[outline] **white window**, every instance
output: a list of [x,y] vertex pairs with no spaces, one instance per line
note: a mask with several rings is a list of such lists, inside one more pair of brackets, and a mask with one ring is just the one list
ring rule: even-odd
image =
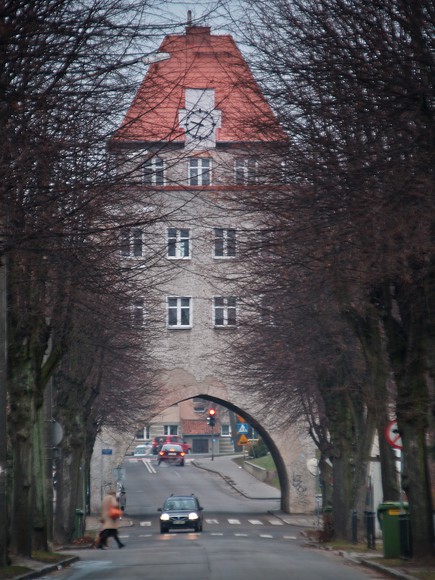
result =
[[164,160],[158,157],[153,157],[145,162],[144,168],[143,179],[143,183],[147,185],[164,185]]
[[178,435],[178,425],[164,425],[164,435]]
[[231,436],[231,432],[230,425],[228,424],[222,424],[220,425],[221,431],[221,436],[225,437],[229,437]]
[[168,323],[168,327],[173,328],[189,328],[191,325],[191,298],[187,297],[167,297],[167,306],[168,312],[167,317]]
[[120,233],[120,252],[123,257],[143,257],[143,231],[139,228],[123,228]]
[[211,185],[211,160],[208,158],[190,158],[189,161],[189,172],[188,179],[189,185]]
[[174,258],[183,259],[190,258],[190,229],[184,229],[168,228],[167,233],[167,256],[170,258]]
[[148,439],[150,438],[149,427],[144,427],[137,431],[136,436],[135,438],[138,440],[143,440]]
[[234,257],[236,254],[236,229],[226,229],[214,228],[214,257]]
[[236,316],[236,305],[237,301],[235,297],[214,297],[214,326],[235,326],[237,321]]
[[256,183],[257,175],[257,161],[253,159],[236,159],[234,168],[235,172],[235,183],[241,185],[253,184]]

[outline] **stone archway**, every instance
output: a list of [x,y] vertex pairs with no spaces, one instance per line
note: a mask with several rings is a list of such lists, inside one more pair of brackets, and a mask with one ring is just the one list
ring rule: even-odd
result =
[[[303,425],[290,425],[283,428],[276,425],[275,414],[271,408],[266,417],[256,410],[255,400],[249,400],[239,392],[228,388],[224,383],[212,376],[206,376],[199,383],[191,373],[181,368],[163,372],[162,377],[164,388],[154,415],[177,403],[197,397],[214,402],[243,417],[260,435],[270,451],[276,466],[281,488],[281,509],[287,513],[314,513],[315,507],[316,480],[308,468],[309,463],[315,456],[315,450],[311,439],[304,433]],[[110,444],[117,450],[112,456],[112,469],[122,462],[126,441],[114,434],[104,430],[94,449],[93,463],[98,478],[103,477],[104,468],[101,457],[104,446]],[[91,486],[99,498],[99,483],[91,476]]]

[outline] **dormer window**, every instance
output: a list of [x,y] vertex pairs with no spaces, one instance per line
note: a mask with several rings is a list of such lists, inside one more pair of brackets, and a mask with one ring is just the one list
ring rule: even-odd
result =
[[221,111],[215,109],[215,93],[214,89],[194,89],[187,88],[185,91],[185,109],[179,109],[179,124],[185,131],[185,146],[200,149],[205,149],[215,147],[216,143],[216,129],[221,126]]

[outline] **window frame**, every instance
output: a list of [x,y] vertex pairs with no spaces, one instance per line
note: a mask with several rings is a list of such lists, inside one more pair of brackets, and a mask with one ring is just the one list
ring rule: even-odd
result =
[[119,251],[122,258],[129,259],[136,259],[143,258],[144,254],[144,242],[143,237],[144,233],[142,228],[134,227],[128,228],[121,228],[120,233]]
[[[166,321],[168,329],[188,329],[192,328],[192,296],[167,296],[166,303],[167,317]],[[177,300],[175,308],[176,312],[176,324],[170,324],[171,317],[171,313],[174,309],[174,307],[170,305],[170,300]],[[183,309],[187,308],[188,312],[189,320],[188,324],[181,324],[183,316]],[[188,305],[183,307],[182,300],[188,300]]]
[[[188,182],[189,186],[210,186],[212,183],[212,159],[208,157],[192,157],[188,159]],[[193,164],[197,164],[196,168]],[[194,180],[197,183],[193,183]],[[195,168],[197,170],[194,172]]]
[[[179,425],[177,424],[164,424],[163,427],[164,435],[169,436],[171,435],[180,437],[179,436]],[[176,432],[170,432],[174,430]]]
[[[215,227],[213,231],[214,237],[214,258],[219,259],[234,259],[237,255],[237,230],[234,228],[217,228]],[[222,248],[221,250],[222,254],[218,253],[218,248]],[[222,233],[222,235],[218,235],[218,231]],[[228,234],[231,233],[235,234],[233,236]]]
[[[191,245],[190,228],[177,228],[167,227],[167,258],[173,260],[181,259],[185,260],[187,259],[191,259]],[[170,255],[170,249],[174,247],[174,255]],[[181,232],[187,232],[187,236],[183,236]],[[187,254],[184,254],[185,250],[185,245],[187,245]],[[171,230],[175,232],[175,235],[170,235]],[[175,240],[172,243],[171,240]]]
[[133,328],[140,328],[144,326],[145,322],[144,306],[144,302],[143,297],[139,299],[135,300],[131,303],[130,308],[131,323]]
[[142,174],[142,183],[145,185],[152,185],[161,186],[165,185],[165,164],[164,159],[158,156],[154,156],[147,159],[144,164]]
[[[216,328],[233,328],[237,327],[238,311],[237,296],[213,296],[213,326]],[[217,309],[222,310],[222,316],[219,317],[219,320],[222,320],[222,323],[217,323]],[[234,301],[234,305],[229,305],[229,300]],[[222,304],[217,304],[218,300],[222,301]],[[234,316],[229,316],[231,312]],[[232,319],[235,322],[231,322]]]
[[234,181],[236,185],[253,185],[257,183],[258,177],[258,163],[257,159],[251,158],[236,158],[234,161]]

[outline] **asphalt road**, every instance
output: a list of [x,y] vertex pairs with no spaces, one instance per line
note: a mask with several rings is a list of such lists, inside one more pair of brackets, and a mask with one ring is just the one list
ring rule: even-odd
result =
[[[133,525],[119,529],[121,540],[127,545],[120,551],[113,541],[106,550],[76,550],[80,560],[67,569],[52,573],[50,577],[66,580],[119,580],[264,580],[270,578],[274,580],[361,580],[385,577],[350,564],[329,553],[304,547],[305,540],[300,534],[301,529],[286,523],[279,516],[279,502],[278,498],[255,500],[243,497],[216,474],[194,467],[189,460],[184,467],[165,465],[158,467],[153,459],[149,462],[125,462],[127,501],[126,519],[131,519]],[[200,533],[178,530],[165,534],[160,534],[157,508],[170,493],[196,493],[204,507],[204,531]]]

